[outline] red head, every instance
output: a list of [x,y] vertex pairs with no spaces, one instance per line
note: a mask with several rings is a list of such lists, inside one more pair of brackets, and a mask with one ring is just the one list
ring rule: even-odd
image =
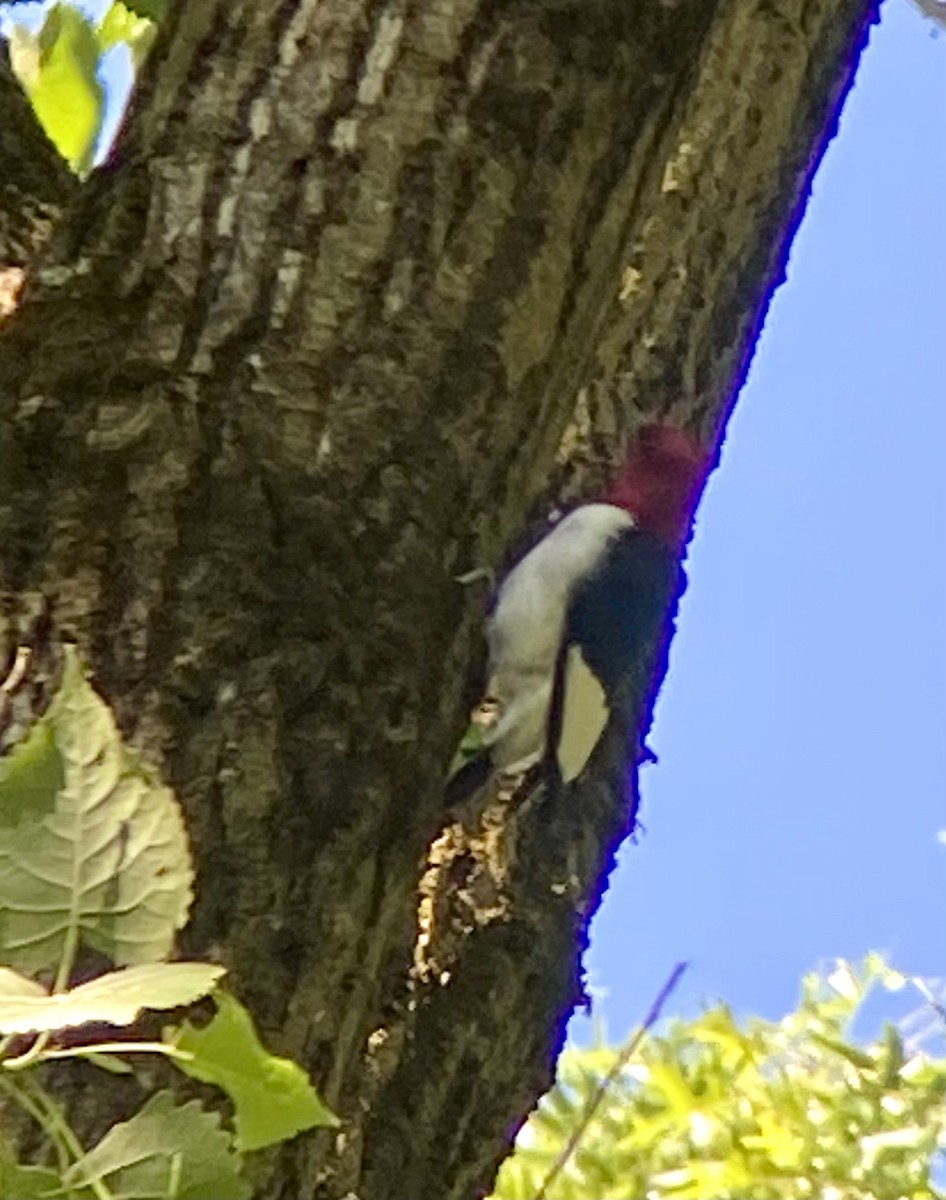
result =
[[624,466],[602,498],[606,502],[622,507],[633,516],[638,527],[677,545],[684,541],[689,531],[693,511],[708,470],[708,457],[705,450],[691,435],[676,427],[655,423],[640,428],[629,445]]

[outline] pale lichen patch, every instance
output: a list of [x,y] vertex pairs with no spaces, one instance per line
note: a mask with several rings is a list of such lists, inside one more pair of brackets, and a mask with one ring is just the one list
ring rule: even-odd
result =
[[395,60],[400,43],[404,25],[404,16],[384,13],[380,18],[375,38],[368,50],[363,75],[358,88],[358,99],[361,104],[368,106],[375,104],[382,96],[388,72]]

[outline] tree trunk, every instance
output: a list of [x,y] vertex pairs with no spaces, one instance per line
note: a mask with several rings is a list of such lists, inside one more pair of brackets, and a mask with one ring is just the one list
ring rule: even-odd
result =
[[[480,603],[453,576],[495,559],[544,496],[581,487],[644,414],[669,414],[717,443],[810,182],[875,11],[869,0],[639,0],[189,0],[172,6],[111,159],[71,198],[54,170],[36,181],[32,198],[65,209],[0,340],[0,572],[12,642],[39,594],[50,601],[57,629],[79,640],[126,732],[160,768],[185,805],[199,865],[199,890],[185,949],[222,958],[273,1048],[303,1061],[345,1128],[299,1138],[270,1163],[260,1197],[463,1200],[484,1194],[520,1122],[549,1081],[566,1019],[581,995],[580,959],[590,918],[627,821],[609,790],[591,782],[560,811],[511,810],[466,842],[442,809],[444,772],[466,720],[480,655]],[[0,200],[19,221],[26,209],[7,189]]]

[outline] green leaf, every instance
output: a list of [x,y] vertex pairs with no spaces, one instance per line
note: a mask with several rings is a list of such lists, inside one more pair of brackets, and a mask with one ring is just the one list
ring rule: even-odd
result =
[[929,1131],[917,1126],[908,1126],[898,1129],[894,1129],[866,1136],[861,1139],[860,1148],[863,1164],[870,1168],[879,1155],[886,1151],[902,1149],[912,1149],[920,1145],[928,1135]]
[[452,779],[466,764],[486,750],[485,735],[483,727],[475,721],[471,722],[463,736],[448,770],[447,775],[448,780]]
[[51,8],[37,37],[16,26],[11,41],[11,62],[29,97],[37,117],[54,145],[76,173],[85,173],[90,169],[104,109],[104,93],[96,74],[99,56],[98,42],[90,25],[81,12],[71,5],[60,3]]
[[902,1037],[898,1029],[888,1021],[884,1026],[883,1037],[883,1049],[880,1056],[882,1070],[881,1081],[884,1088],[891,1088],[895,1086],[900,1072],[906,1061],[906,1055]]
[[209,993],[226,970],[221,966],[199,963],[153,963],[108,973],[63,993],[47,994],[37,985],[39,993],[26,994],[18,989],[20,985],[33,983],[13,973],[0,970],[0,1033],[5,1035],[49,1031],[80,1026],[90,1022],[101,1022],[118,1026],[131,1025],[143,1009],[168,1009],[189,1004]]
[[60,1200],[63,1195],[61,1179],[57,1173],[45,1167],[31,1166],[24,1166],[17,1163],[0,1162],[0,1196],[8,1200]]
[[322,1102],[302,1068],[290,1060],[270,1055],[261,1044],[249,1012],[231,996],[221,993],[216,996],[217,1013],[209,1025],[199,1029],[188,1023],[174,1031],[166,1031],[164,1040],[194,1056],[190,1062],[174,1061],[183,1072],[199,1080],[220,1086],[233,1101],[237,1146],[242,1151],[256,1150],[290,1138],[314,1126],[339,1126],[339,1120]]
[[154,40],[157,28],[153,21],[119,0],[113,1],[95,30],[100,49],[103,55],[118,45],[126,45],[131,52],[134,67],[137,70]]
[[121,743],[111,712],[85,679],[75,651],[67,646],[62,681],[48,711],[28,737],[26,751],[16,751],[0,779],[0,959],[29,974],[70,961],[80,940],[121,965],[156,961],[168,956],[177,930],[184,924],[192,897],[192,871],[182,816],[172,793],[155,779]]
[[250,1200],[251,1188],[239,1175],[241,1163],[228,1134],[221,1129],[219,1116],[203,1110],[197,1101],[176,1106],[169,1092],[158,1093],[130,1120],[113,1126],[100,1142],[68,1171],[62,1181],[67,1188],[106,1187],[113,1196],[139,1199],[171,1196],[176,1200]]
[[840,1055],[846,1059],[860,1071],[871,1071],[876,1070],[877,1064],[873,1056],[853,1046],[836,1039],[826,1037],[814,1032],[810,1035],[813,1042]]
[[119,1058],[113,1053],[89,1053],[85,1055],[86,1061],[100,1069],[116,1075],[135,1075],[134,1067]]
[[64,779],[61,759],[55,748],[52,726],[47,722],[39,721],[32,727],[24,741],[16,745],[0,761],[0,846],[8,830],[14,829],[26,822],[35,822],[43,816],[53,811],[57,794],[63,786]]
[[590,1070],[598,1087],[608,1077],[609,1061],[596,1050],[571,1050],[560,1060],[557,1084],[522,1128],[514,1154],[501,1165],[493,1200],[534,1197],[554,1168],[554,1177],[543,1194],[550,1200],[621,1200],[687,1198],[691,1200],[789,1200],[830,1195],[855,1200],[871,1197],[928,1200],[944,1195],[935,1185],[946,1140],[946,1060],[919,1053],[891,1026],[880,1043],[862,1049],[843,1039],[873,986],[896,991],[904,980],[876,955],[859,964],[837,964],[828,974],[805,977],[799,1007],[776,1024],[753,1018],[741,1023],[722,1007],[685,1022],[673,1022],[665,1035],[648,1034],[587,1125],[573,1097],[588,1089],[581,1076]]

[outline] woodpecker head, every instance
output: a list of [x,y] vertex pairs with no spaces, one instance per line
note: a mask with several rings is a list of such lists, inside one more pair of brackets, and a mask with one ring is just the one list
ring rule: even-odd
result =
[[656,535],[675,546],[681,545],[688,535],[694,509],[708,470],[708,456],[703,447],[689,434],[675,426],[653,423],[639,429],[629,445],[624,465],[602,498],[606,502],[623,508],[632,515],[638,528]]

